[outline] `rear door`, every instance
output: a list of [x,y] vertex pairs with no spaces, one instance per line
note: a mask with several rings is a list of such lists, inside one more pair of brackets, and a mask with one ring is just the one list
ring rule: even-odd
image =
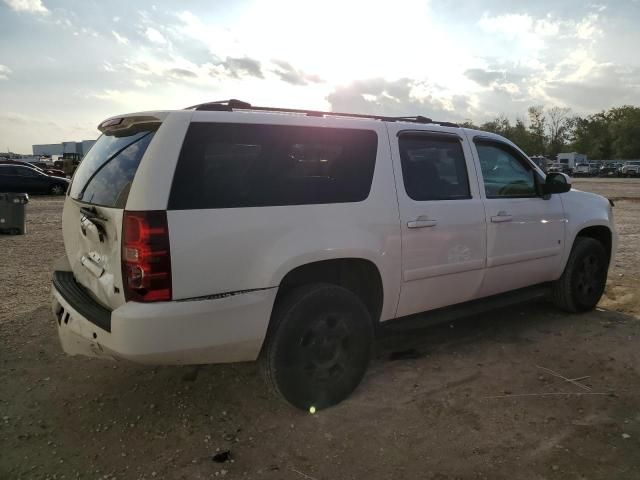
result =
[[23,191],[30,193],[47,193],[50,182],[49,178],[45,175],[32,168],[24,166],[14,166],[15,169],[19,178],[18,183],[23,186]]
[[484,206],[479,194],[474,164],[468,144],[458,129],[452,128],[429,131],[407,131],[396,125],[388,125],[392,142],[397,138],[397,146],[392,150],[401,221],[402,245],[402,285],[397,315],[402,316],[463,302],[474,298],[481,284],[484,272],[486,249],[486,230]]
[[492,138],[478,136],[473,139],[474,151],[478,161],[485,200],[487,229],[487,267],[480,295],[486,296],[555,279],[564,245],[565,217],[562,202],[559,195],[541,196],[539,192],[542,178],[527,157],[508,143]]
[[63,212],[63,231],[66,253],[76,281],[88,289],[100,303],[109,308],[115,308],[124,303],[121,268],[121,234],[123,213],[131,185],[141,160],[160,123],[145,122],[105,133],[100,137],[82,161],[75,174]]

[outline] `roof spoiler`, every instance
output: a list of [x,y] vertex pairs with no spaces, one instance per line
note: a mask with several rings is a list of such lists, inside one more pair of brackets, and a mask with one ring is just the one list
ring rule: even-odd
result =
[[113,117],[106,120],[99,124],[97,128],[102,133],[114,133],[128,130],[134,127],[138,127],[147,124],[159,123],[162,121],[160,118],[148,115],[144,115],[140,116],[133,116]]

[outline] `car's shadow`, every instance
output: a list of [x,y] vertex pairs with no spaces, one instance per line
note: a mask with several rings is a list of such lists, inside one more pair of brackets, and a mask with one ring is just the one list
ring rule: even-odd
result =
[[482,341],[493,341],[497,343],[530,343],[534,341],[532,332],[547,333],[560,329],[569,322],[577,319],[613,323],[633,320],[633,317],[613,311],[600,309],[580,314],[567,313],[558,309],[545,299],[540,299],[479,314],[461,317],[454,320],[436,324],[429,324],[430,319],[425,314],[425,325],[421,327],[419,315],[408,327],[393,325],[393,319],[380,328],[376,346],[375,359],[380,360],[388,359],[393,361],[410,358],[419,358],[431,353],[469,346]]

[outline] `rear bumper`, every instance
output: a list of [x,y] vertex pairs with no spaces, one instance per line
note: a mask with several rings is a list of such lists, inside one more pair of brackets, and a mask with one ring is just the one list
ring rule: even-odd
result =
[[276,294],[277,288],[249,292],[217,299],[146,303],[128,302],[110,313],[110,331],[100,327],[96,318],[91,318],[91,310],[63,287],[54,283],[52,290],[52,306],[63,351],[71,355],[82,355],[112,359],[123,359],[146,364],[196,364],[250,361],[257,359],[265,337]]

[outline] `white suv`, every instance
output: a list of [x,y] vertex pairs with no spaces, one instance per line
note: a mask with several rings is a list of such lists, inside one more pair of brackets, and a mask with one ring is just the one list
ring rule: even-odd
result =
[[268,382],[289,402],[300,409],[328,407],[347,397],[364,377],[377,327],[427,311],[468,311],[467,306],[494,305],[498,294],[549,289],[557,305],[571,313],[593,309],[602,295],[616,240],[610,201],[594,194],[571,190],[568,177],[560,173],[544,175],[517,146],[499,136],[421,117],[395,118],[253,107],[240,101],[199,105],[186,110],[136,113],[106,120],[98,127],[103,134],[78,167],[64,206],[63,229],[66,257],[56,263],[53,281],[53,308],[62,345],[66,352],[153,364],[197,364],[259,360]]
[[632,176],[640,176],[640,161],[626,161],[620,170],[622,175],[623,176],[627,177]]

